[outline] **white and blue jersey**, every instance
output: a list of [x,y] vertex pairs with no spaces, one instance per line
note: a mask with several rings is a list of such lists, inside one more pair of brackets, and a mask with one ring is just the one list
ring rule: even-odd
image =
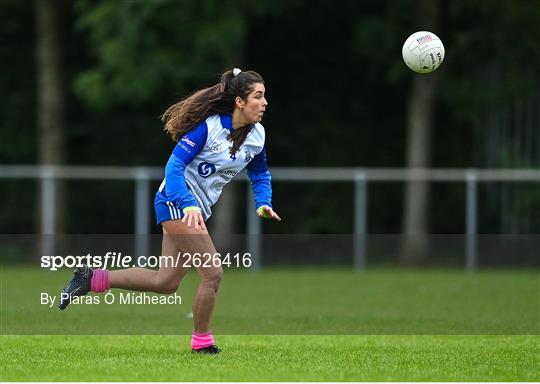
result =
[[184,208],[192,206],[199,206],[206,221],[211,215],[211,207],[217,202],[225,185],[231,181],[233,177],[246,168],[253,190],[256,202],[256,208],[265,205],[271,206],[272,191],[271,186],[271,176],[267,166],[265,148],[265,130],[261,124],[256,124],[248,135],[236,154],[230,155],[230,149],[233,143],[226,138],[233,131],[231,115],[220,115],[216,114],[209,117],[203,122],[183,136],[175,147],[169,159],[165,169],[165,177],[155,197],[155,204],[157,223],[182,217]]

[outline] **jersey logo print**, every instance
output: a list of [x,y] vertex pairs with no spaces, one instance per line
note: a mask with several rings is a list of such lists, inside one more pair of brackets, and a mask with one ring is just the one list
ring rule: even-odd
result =
[[208,148],[211,152],[215,153],[219,153],[221,150],[221,146],[219,145],[212,145],[214,146],[209,146]]
[[199,164],[198,168],[198,172],[201,177],[206,178],[216,172],[216,168],[215,165],[207,162],[204,162]]
[[194,148],[196,144],[195,143],[195,142],[191,140],[186,136],[185,136],[183,137],[182,137],[181,141],[184,142],[193,148]]

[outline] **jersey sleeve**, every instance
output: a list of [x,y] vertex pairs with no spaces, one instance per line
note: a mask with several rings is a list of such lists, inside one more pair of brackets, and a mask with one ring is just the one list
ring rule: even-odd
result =
[[195,128],[184,135],[175,147],[169,159],[165,168],[165,186],[168,199],[173,202],[176,206],[182,210],[187,207],[192,206],[198,206],[197,202],[188,187],[185,177],[185,168],[203,149],[207,139],[208,131],[207,123],[203,122]]
[[256,209],[264,205],[271,207],[272,196],[271,175],[267,166],[266,151],[265,148],[250,161],[246,167],[248,176],[250,180],[253,192],[255,197]]

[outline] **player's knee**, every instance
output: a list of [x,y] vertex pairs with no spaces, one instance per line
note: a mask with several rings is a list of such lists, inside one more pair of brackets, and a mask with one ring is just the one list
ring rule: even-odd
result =
[[223,271],[221,268],[217,269],[218,268],[214,269],[210,272],[205,275],[204,279],[207,284],[217,291],[218,288],[223,276]]

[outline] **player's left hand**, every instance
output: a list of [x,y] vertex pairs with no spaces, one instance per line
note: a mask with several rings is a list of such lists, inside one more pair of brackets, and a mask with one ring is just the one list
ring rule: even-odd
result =
[[261,217],[273,219],[277,221],[281,221],[281,219],[273,209],[267,205],[262,205],[264,206],[259,207],[256,212],[259,217]]
[[181,222],[186,223],[187,221],[187,226],[191,228],[192,222],[195,230],[201,229],[202,230],[207,230],[204,223],[204,219],[201,212],[200,208],[196,207],[186,207],[183,211],[184,215]]

